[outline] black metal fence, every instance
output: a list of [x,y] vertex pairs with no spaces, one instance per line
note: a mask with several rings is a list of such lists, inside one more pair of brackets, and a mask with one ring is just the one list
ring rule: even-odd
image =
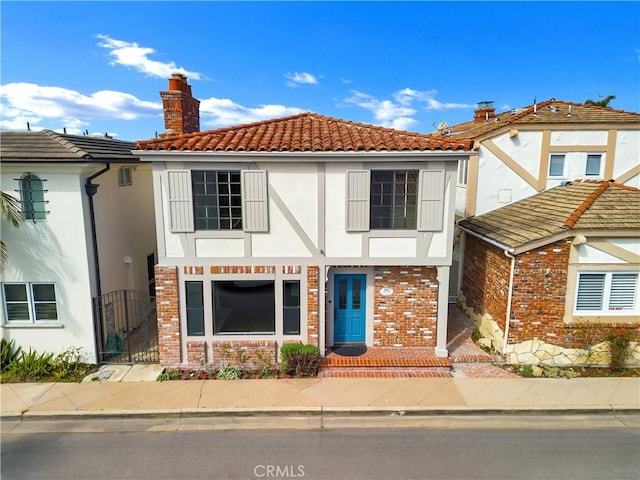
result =
[[129,290],[117,290],[94,299],[98,355],[98,362],[103,363],[150,363],[159,361],[155,298],[145,293]]

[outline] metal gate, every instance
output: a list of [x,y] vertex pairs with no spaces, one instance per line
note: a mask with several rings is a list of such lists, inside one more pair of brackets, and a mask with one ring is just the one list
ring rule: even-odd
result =
[[94,299],[98,358],[99,363],[147,363],[159,361],[155,298],[145,293],[129,290],[117,290]]

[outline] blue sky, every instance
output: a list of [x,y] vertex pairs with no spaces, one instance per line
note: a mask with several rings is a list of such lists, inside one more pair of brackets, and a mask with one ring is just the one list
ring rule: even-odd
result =
[[578,102],[614,94],[613,108],[640,111],[640,2],[205,2],[19,2],[1,1],[0,127],[4,130],[25,130],[28,121],[33,131],[44,128],[71,133],[108,133],[124,140],[148,139],[164,130],[159,91],[166,89],[171,72],[187,74],[195,96],[201,100],[201,130],[205,130],[311,111],[331,117],[426,133],[443,120],[451,125],[472,119],[475,103],[491,99],[499,112],[553,98]]

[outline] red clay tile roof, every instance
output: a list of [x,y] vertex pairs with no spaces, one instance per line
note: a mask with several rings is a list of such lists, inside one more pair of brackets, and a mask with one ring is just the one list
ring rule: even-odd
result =
[[610,230],[636,232],[640,231],[640,189],[610,181],[583,180],[556,187],[481,215],[469,217],[458,222],[459,226],[480,236],[516,250],[526,251],[528,245],[565,233],[570,237],[578,230],[598,231],[605,233]]
[[506,126],[515,126],[525,124],[582,124],[586,123],[629,124],[640,124],[640,113],[631,112],[596,106],[552,99],[539,103],[535,107],[531,105],[523,109],[516,109],[498,114],[482,123],[467,122],[448,127],[451,135],[455,138],[476,138]]
[[473,141],[464,139],[443,137],[439,135],[413,133],[332,118],[309,112],[301,114],[254,123],[201,132],[173,136],[136,142],[138,150],[177,151],[269,152],[329,152],[370,151],[466,151],[471,149]]

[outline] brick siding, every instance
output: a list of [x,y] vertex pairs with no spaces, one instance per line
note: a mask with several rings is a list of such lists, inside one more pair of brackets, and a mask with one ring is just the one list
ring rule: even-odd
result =
[[156,265],[155,270],[156,308],[157,312],[158,340],[159,354],[160,364],[164,366],[174,366],[180,364],[181,360],[180,325],[178,297],[178,276],[177,267]]
[[318,301],[319,295],[318,278],[319,270],[317,266],[308,266],[307,269],[307,343],[318,346],[319,332],[319,308]]
[[[521,254],[516,257],[508,344],[512,345],[537,338],[544,342],[566,348],[584,348],[602,341],[605,334],[612,330],[618,333],[632,332],[636,341],[640,341],[640,330],[637,326],[628,324],[602,323],[588,326],[564,322],[569,257],[571,245],[571,240],[562,240]],[[463,293],[467,304],[477,315],[490,315],[504,333],[510,268],[510,259],[498,248],[467,234],[465,246],[463,274]]]
[[[377,267],[374,272],[374,346],[399,347],[428,347],[436,345],[436,337],[438,302],[438,292],[437,269],[432,267],[395,267]],[[384,287],[390,287],[393,291],[393,295],[383,296],[379,291]]]

